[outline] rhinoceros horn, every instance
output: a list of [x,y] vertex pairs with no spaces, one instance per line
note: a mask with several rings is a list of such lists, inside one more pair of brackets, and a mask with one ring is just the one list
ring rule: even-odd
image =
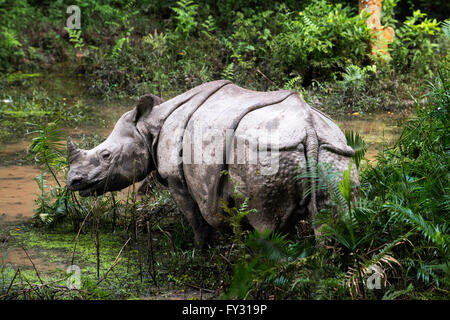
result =
[[73,143],[71,138],[69,135],[67,145],[68,148],[69,160],[70,163],[80,152],[80,149]]

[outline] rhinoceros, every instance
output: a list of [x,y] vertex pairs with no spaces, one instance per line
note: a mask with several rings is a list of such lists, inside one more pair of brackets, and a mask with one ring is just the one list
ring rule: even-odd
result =
[[[70,190],[78,191],[81,196],[100,195],[105,192],[120,190],[144,178],[153,171],[159,182],[168,187],[176,204],[192,227],[197,244],[202,248],[206,245],[212,230],[226,228],[228,220],[223,203],[235,204],[237,189],[247,200],[248,207],[256,209],[243,218],[245,223],[257,230],[267,230],[290,232],[299,220],[311,220],[316,212],[328,204],[329,194],[322,192],[313,192],[305,197],[305,192],[314,179],[296,179],[300,168],[305,171],[307,161],[329,163],[342,172],[347,169],[354,153],[341,130],[328,116],[307,104],[297,92],[286,90],[260,92],[244,89],[224,79],[203,84],[165,102],[151,94],[142,96],[134,109],[123,114],[106,140],[91,150],[80,150],[68,137],[68,147],[70,168],[66,184]],[[354,185],[358,185],[358,173],[354,165],[350,174]]]

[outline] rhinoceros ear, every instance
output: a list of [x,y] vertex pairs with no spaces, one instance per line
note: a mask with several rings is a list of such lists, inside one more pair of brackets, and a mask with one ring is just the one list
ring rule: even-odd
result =
[[69,162],[73,162],[74,159],[80,154],[80,150],[72,141],[71,137],[69,135],[67,144],[69,157]]
[[140,119],[148,115],[151,111],[153,107],[162,103],[164,103],[162,99],[152,94],[147,94],[142,96],[141,96],[138,101],[137,105],[135,109],[134,120],[135,124]]

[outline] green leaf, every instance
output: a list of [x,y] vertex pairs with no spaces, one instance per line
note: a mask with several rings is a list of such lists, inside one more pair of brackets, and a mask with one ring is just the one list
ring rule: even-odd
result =
[[354,160],[357,167],[358,169],[360,164],[360,163],[364,156],[367,151],[367,145],[366,143],[359,134],[359,133],[352,131],[346,131],[348,130],[344,131],[347,142],[347,143],[355,152],[353,159]]
[[350,179],[351,173],[352,163],[350,163],[349,168],[343,172],[343,177],[340,183],[339,184],[339,189],[347,203],[349,203],[351,200],[351,183]]

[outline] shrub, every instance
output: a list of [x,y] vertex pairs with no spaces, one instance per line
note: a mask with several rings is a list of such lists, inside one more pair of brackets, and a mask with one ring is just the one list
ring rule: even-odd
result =
[[313,79],[323,79],[330,78],[331,73],[343,68],[349,64],[359,65],[368,60],[367,52],[370,33],[366,25],[365,18],[362,14],[353,16],[351,8],[340,4],[332,5],[324,0],[313,2],[300,12],[290,12],[285,9],[279,15],[278,23],[279,33],[273,37],[270,43],[271,55],[271,61],[280,74],[287,74],[294,72],[304,75],[306,84]]
[[407,18],[401,26],[396,31],[396,36],[391,50],[394,65],[399,71],[404,72],[410,68],[414,69],[421,74],[431,76],[435,64],[436,56],[436,50],[438,46],[434,39],[440,30],[439,23],[436,19],[431,19],[427,18],[427,14],[423,13],[419,10],[413,12],[413,15]]

